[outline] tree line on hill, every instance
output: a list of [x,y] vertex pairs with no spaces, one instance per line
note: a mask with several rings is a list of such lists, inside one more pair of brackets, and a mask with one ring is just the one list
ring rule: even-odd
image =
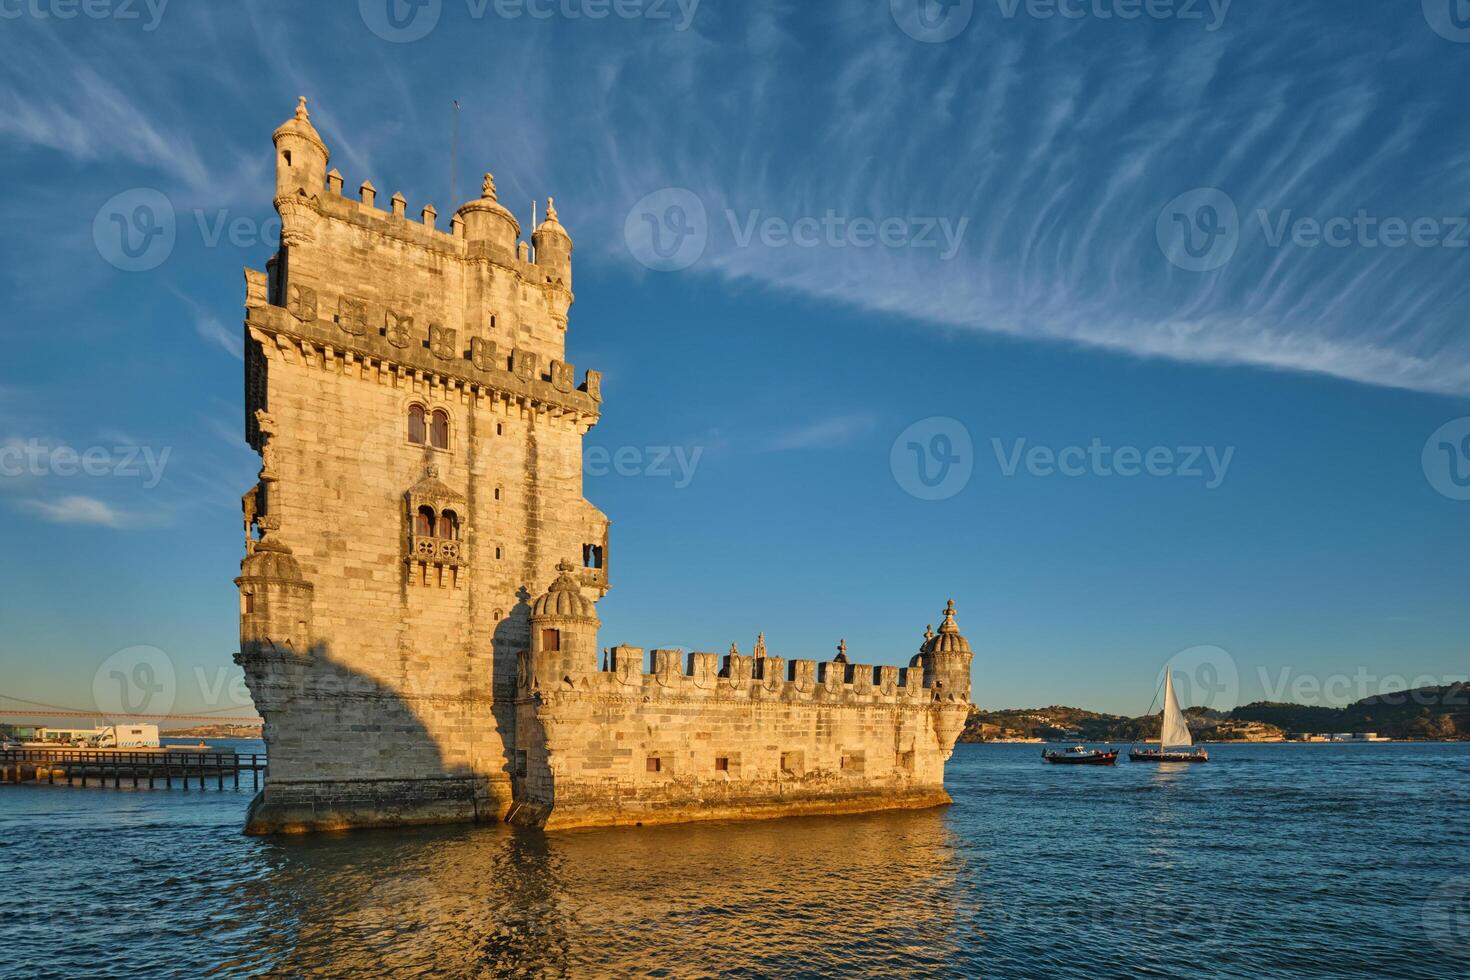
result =
[[[1259,701],[1224,712],[1198,707],[1184,709],[1188,724],[1198,740],[1265,740],[1297,733],[1375,732],[1382,737],[1412,740],[1470,740],[1470,682],[1370,696],[1342,708]],[[1158,737],[1159,713],[1132,718],[1057,705],[1041,708],[988,711],[973,708],[959,740],[972,742],[1017,737],[1139,742]]]

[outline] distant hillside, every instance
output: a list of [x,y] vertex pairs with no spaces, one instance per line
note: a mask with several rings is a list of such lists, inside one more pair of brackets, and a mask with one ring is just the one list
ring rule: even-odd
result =
[[1369,697],[1339,709],[1267,702],[1259,702],[1236,708],[1231,717],[1269,723],[1293,732],[1355,732],[1374,731],[1388,737],[1410,739],[1470,739],[1470,684],[1461,684],[1424,688]]
[[[1341,709],[1260,701],[1224,713],[1197,707],[1184,710],[1196,740],[1236,740],[1257,741],[1283,738],[1287,733],[1373,732],[1395,739],[1445,740],[1470,738],[1470,683],[1372,696]],[[1006,738],[1034,737],[1086,741],[1145,741],[1159,734],[1159,714],[1131,718],[1063,706],[987,711],[973,708],[960,739],[969,742]]]
[[[972,710],[961,737],[961,741],[984,741],[1000,738],[1076,739],[1082,741],[1143,741],[1159,732],[1159,714],[1134,718],[1054,705],[1043,708],[1007,709],[994,711]],[[1229,720],[1226,715],[1203,708],[1189,708],[1185,713],[1191,728],[1201,737]],[[1238,731],[1245,732],[1245,726],[1239,726]]]
[[262,726],[258,724],[205,724],[188,728],[167,730],[160,733],[165,737],[190,737],[213,738],[258,739],[262,737]]

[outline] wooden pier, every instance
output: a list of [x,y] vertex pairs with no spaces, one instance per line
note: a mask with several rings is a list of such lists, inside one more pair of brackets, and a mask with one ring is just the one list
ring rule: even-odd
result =
[[237,753],[231,750],[93,749],[24,747],[0,750],[0,783],[41,782],[51,784],[122,787],[174,788],[176,781],[182,789],[206,789],[211,782],[219,790],[240,788],[242,771],[250,774],[252,788],[258,788],[266,770],[265,753]]

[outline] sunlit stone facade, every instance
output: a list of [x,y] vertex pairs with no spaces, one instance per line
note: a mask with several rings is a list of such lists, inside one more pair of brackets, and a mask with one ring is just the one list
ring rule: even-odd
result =
[[551,202],[529,245],[486,174],[480,197],[461,206],[443,230],[431,205],[411,217],[398,193],[383,208],[367,180],[350,198],[303,103],[274,134],[281,245],[264,273],[246,270],[246,435],[263,460],[258,483],[243,497],[246,556],[240,565],[241,665],[265,726],[271,771],[247,821],[251,833],[494,818],[554,827],[916,807],[944,802],[943,769],[969,708],[971,654],[950,609],[907,668],[782,659],[757,646],[750,656],[653,650],[599,647],[596,602],[608,591],[608,519],[582,496],[582,438],[600,417],[600,375],[588,370],[580,379],[565,355],[572,243]]

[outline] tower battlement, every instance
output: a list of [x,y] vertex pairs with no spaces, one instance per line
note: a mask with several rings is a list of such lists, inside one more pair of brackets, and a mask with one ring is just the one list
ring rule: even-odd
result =
[[329,171],[330,151],[311,122],[303,97],[294,116],[275,131],[276,194],[273,202],[281,220],[281,249],[268,267],[267,293],[270,303],[291,309],[306,320],[314,313],[338,323],[351,337],[377,333],[393,338],[403,328],[444,331],[468,352],[474,340],[536,355],[544,365],[563,360],[571,292],[571,239],[549,201],[546,220],[532,232],[535,249],[520,239],[521,226],[512,213],[498,202],[493,176],[485,174],[480,197],[461,204],[450,218],[448,230],[437,228],[438,212],[432,203],[421,206],[411,217],[404,195],[395,192],[382,210],[374,184],[364,179],[355,200],[344,195],[344,178],[335,168]]

